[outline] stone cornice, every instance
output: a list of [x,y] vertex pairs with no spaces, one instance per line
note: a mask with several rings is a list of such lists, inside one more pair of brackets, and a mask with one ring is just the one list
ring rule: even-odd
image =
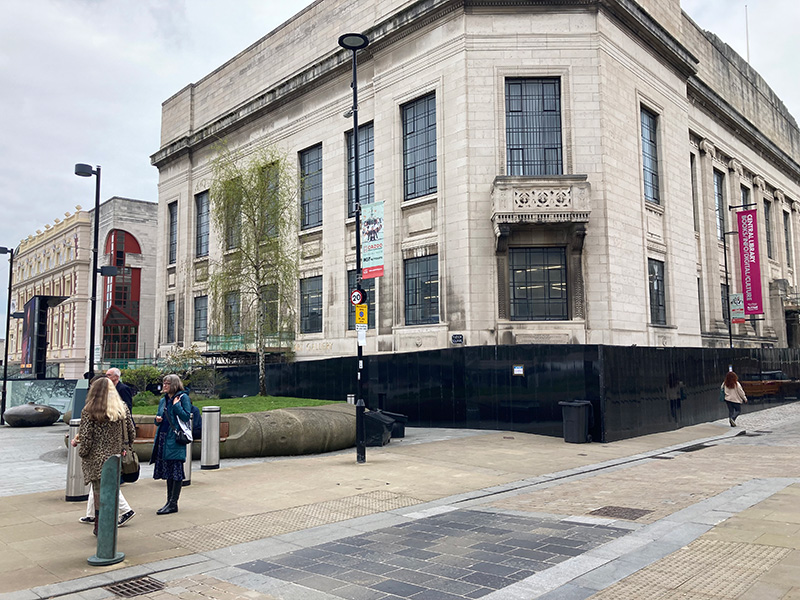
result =
[[[607,12],[650,46],[679,72],[688,77],[696,72],[697,59],[651,17],[634,2],[630,0],[421,0],[392,15],[364,33],[373,41],[360,55],[362,61],[369,60],[373,53],[457,10],[475,7],[569,8],[602,10]],[[351,56],[348,50],[336,49],[301,71],[193,132],[168,143],[151,156],[151,164],[159,168],[195,150],[222,139],[230,133],[303,94],[308,90],[345,73],[350,67]]]
[[796,183],[800,183],[800,165],[789,155],[759,130],[706,84],[693,75],[687,82],[687,97],[701,107],[715,120],[723,125],[734,135],[757,150],[770,162],[793,179]]

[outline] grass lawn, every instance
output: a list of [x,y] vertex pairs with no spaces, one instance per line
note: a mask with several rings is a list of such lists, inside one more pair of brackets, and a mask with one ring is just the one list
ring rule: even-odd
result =
[[[288,397],[258,396],[251,397],[220,399],[208,399],[193,401],[194,405],[201,409],[205,406],[219,406],[222,414],[257,412],[292,407],[318,406],[332,404],[338,404],[342,402],[309,399]],[[133,414],[148,415],[156,415],[158,405],[133,406]]]

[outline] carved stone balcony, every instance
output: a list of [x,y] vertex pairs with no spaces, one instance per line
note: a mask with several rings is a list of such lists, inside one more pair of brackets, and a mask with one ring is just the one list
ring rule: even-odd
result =
[[499,176],[494,179],[492,193],[492,221],[499,248],[502,239],[508,236],[512,226],[531,224],[576,224],[581,231],[589,220],[591,187],[586,175],[526,176]]

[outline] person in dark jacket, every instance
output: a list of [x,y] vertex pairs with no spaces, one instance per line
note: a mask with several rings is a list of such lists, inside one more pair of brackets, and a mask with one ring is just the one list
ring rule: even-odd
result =
[[121,372],[118,368],[111,368],[106,371],[106,376],[111,380],[114,385],[116,390],[123,401],[127,405],[129,410],[132,412],[133,393],[131,388],[125,384],[120,380]]
[[172,374],[164,376],[162,385],[163,397],[160,402],[155,420],[158,427],[150,464],[155,463],[153,479],[167,479],[167,503],[155,513],[160,515],[178,512],[178,501],[185,476],[184,469],[187,447],[177,443],[175,431],[179,428],[178,419],[188,424],[191,413],[191,403],[179,376]]

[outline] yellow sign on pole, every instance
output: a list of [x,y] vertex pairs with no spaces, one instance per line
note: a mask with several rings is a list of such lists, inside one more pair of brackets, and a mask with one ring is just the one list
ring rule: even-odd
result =
[[368,304],[360,304],[355,307],[355,324],[368,324]]

